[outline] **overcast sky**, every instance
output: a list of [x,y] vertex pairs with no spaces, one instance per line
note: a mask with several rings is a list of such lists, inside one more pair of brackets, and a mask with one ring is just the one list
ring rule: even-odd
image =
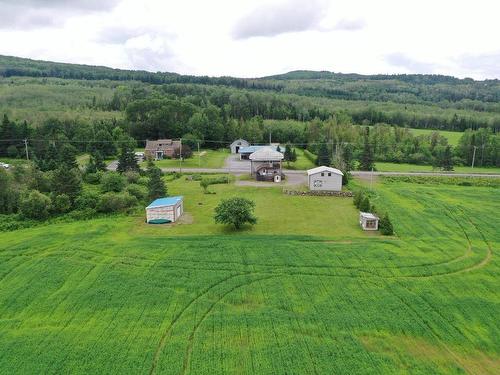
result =
[[480,79],[500,77],[500,1],[495,0],[209,0],[13,0],[0,0],[0,54],[47,60],[156,71],[168,71],[197,75],[253,77],[275,74],[300,69],[364,73],[435,73]]

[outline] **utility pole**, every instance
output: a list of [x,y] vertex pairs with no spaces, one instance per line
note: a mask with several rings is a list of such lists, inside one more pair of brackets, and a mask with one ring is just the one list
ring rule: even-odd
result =
[[180,164],[179,173],[182,173],[182,138],[180,138]]
[[271,129],[269,132],[269,145],[271,145],[272,144],[272,140]]
[[475,158],[476,151],[477,147],[476,146],[472,146],[474,147],[473,153],[472,164],[471,168],[474,168]]
[[24,139],[25,151],[26,155],[26,159],[29,161],[28,143],[27,139]]
[[199,163],[199,167],[201,167],[201,159],[200,148],[200,144],[198,140],[197,145],[198,153]]
[[373,180],[373,166],[371,170],[370,181],[370,190],[372,190]]

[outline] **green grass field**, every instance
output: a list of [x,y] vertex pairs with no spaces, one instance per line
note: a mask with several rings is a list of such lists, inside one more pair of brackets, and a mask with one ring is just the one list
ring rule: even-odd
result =
[[[193,157],[183,160],[182,165],[183,168],[223,168],[225,160],[229,155],[229,150],[223,149],[218,150],[202,150],[198,153],[199,152],[193,152]],[[156,165],[161,168],[180,168],[180,161],[176,159],[164,159],[155,162]],[[146,162],[141,164],[146,164]]]
[[[448,143],[453,146],[457,146],[461,137],[463,133],[462,132],[446,131],[439,130],[438,133],[448,139]],[[425,135],[430,134],[434,132],[436,132],[436,130],[430,129],[417,129],[411,128],[411,132],[416,135]]]
[[[377,182],[372,203],[389,211],[397,234],[391,238],[362,232],[357,226],[357,214],[350,198],[282,196],[280,188],[237,187],[233,185],[215,185],[210,188],[217,194],[203,195],[198,183],[182,178],[169,183],[169,193],[185,195],[184,222],[169,226],[145,225],[142,213],[132,217],[115,217],[46,226],[0,234],[0,368],[2,373],[225,374],[496,374],[500,364],[500,327],[497,320],[500,301],[499,262],[496,252],[500,245],[498,189],[485,187],[429,186],[398,182]],[[256,200],[258,224],[237,234],[213,223],[213,208],[221,198],[234,195],[244,196]]]
[[[375,162],[377,171],[388,172],[440,172],[440,169],[433,169],[433,167],[428,165],[420,165],[401,163],[379,162]],[[460,166],[455,166],[453,172],[460,173],[481,173],[496,174],[500,174],[500,168],[488,167],[473,167],[475,168]]]

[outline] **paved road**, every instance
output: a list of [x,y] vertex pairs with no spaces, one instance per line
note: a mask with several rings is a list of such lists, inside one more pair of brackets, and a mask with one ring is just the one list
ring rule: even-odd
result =
[[[466,173],[444,172],[382,172],[376,171],[372,172],[364,171],[351,171],[352,176],[358,176],[364,178],[369,178],[373,172],[373,176],[443,176],[466,177],[483,177],[500,178],[500,174],[486,173]],[[231,155],[226,160],[223,168],[182,168],[182,172],[191,173],[222,173],[245,174],[250,172],[250,162],[246,160],[242,161],[236,156]],[[288,170],[284,169],[284,174],[288,176],[290,180],[293,180],[294,184],[306,183],[306,170]],[[112,161],[107,167],[108,170],[116,170],[118,163],[117,161]],[[177,168],[162,168],[162,172],[177,172],[181,169]],[[298,177],[303,176],[303,180]]]

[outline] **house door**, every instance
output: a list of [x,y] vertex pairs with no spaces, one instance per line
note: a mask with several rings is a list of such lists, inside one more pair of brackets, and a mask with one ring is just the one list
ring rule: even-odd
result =
[[238,153],[240,148],[240,146],[236,146],[235,149],[235,153]]
[[160,160],[163,159],[163,151],[156,151],[156,160]]

